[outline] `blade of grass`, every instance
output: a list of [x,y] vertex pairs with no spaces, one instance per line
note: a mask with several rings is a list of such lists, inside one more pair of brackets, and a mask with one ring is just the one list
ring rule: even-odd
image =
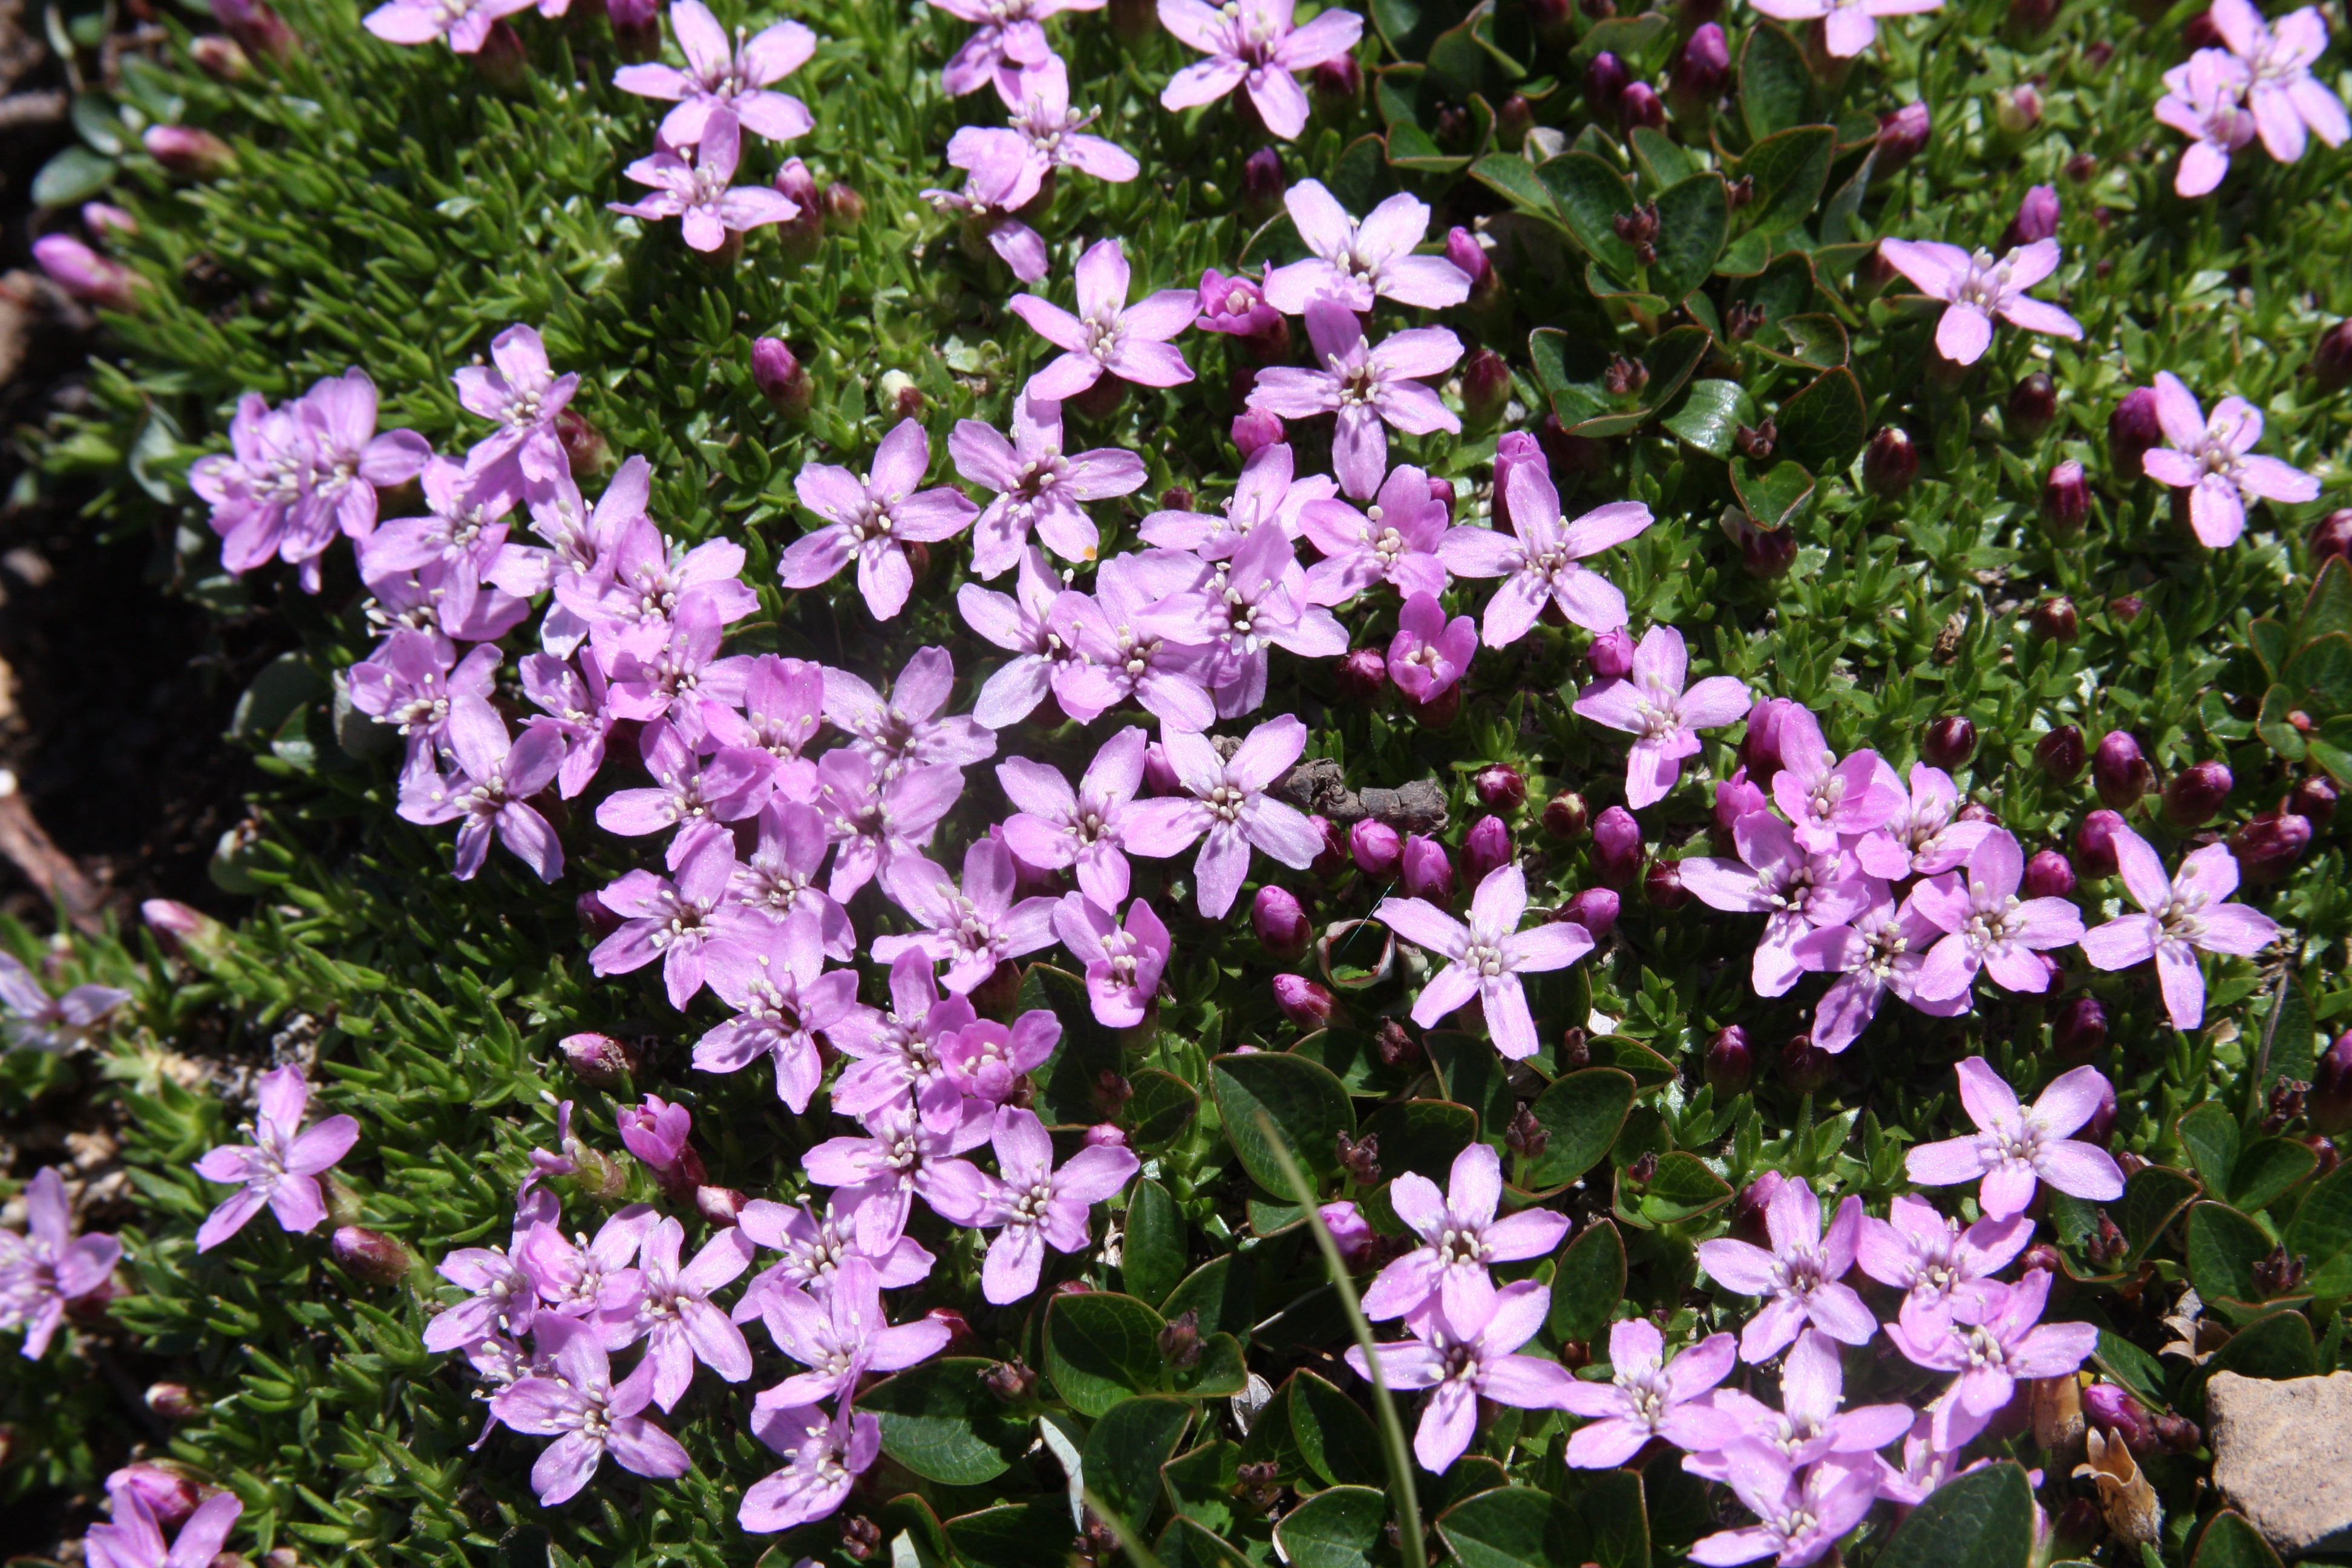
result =
[[1257,1121],[1298,1202],[1302,1205],[1369,1370],[1383,1437],[1383,1450],[1397,1504],[1404,1562],[1408,1568],[1425,1568],[1426,1557],[1411,1454],[1371,1331],[1335,1241],[1322,1219],[1312,1190],[1272,1118],[1261,1109]]

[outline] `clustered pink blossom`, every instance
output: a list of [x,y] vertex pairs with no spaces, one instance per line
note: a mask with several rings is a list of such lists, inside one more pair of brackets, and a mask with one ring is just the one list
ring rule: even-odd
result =
[[2352,120],[2339,97],[2311,71],[2328,44],[2327,23],[2318,7],[2305,5],[2272,23],[2248,0],[2215,0],[2207,14],[2225,47],[2203,47],[2163,76],[2167,91],[2155,107],[2156,119],[2191,139],[2176,174],[2176,191],[2185,197],[2203,196],[2217,188],[2229,171],[2231,155],[2259,136],[2266,152],[2279,163],[2299,162],[2312,135],[2332,149],[2352,136]]

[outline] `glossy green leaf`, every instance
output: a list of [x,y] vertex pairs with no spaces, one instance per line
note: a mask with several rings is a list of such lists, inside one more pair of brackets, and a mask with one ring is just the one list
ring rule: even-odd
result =
[[1108,1292],[1054,1296],[1047,1311],[1045,1331],[1046,1371],[1056,1391],[1074,1408],[1087,1416],[1099,1416],[1129,1394],[1158,1390],[1166,1360],[1158,1342],[1165,1322],[1152,1308],[1133,1297]]
[[1810,218],[1825,188],[1835,150],[1836,135],[1827,125],[1798,125],[1776,132],[1757,142],[1741,159],[1735,173],[1755,181],[1752,202],[1745,210],[1748,224],[1753,230],[1769,235],[1783,233]]
[[2179,1118],[2175,1128],[2200,1180],[2210,1191],[2227,1192],[2239,1149],[2240,1137],[2237,1121],[2219,1101],[2208,1100],[2191,1108]]
[[1826,372],[1783,404],[1776,418],[1781,450],[1813,473],[1832,473],[1844,468],[1860,452],[1868,436],[1867,406],[1860,385],[1853,372],[1842,366]]
[[959,1556],[980,1568],[1066,1568],[1068,1542],[1073,1533],[1068,1503],[1059,1493],[966,1514],[946,1521],[945,1530]]
[[1478,160],[1470,167],[1470,176],[1500,195],[1517,209],[1557,225],[1563,221],[1551,187],[1538,175],[1535,165],[1515,153],[1494,153]]
[[1787,317],[1772,323],[1751,345],[1780,363],[1826,369],[1846,364],[1851,354],[1850,342],[1845,328],[1834,316],[1816,313]]
[[1333,1384],[1304,1368],[1290,1378],[1288,1410],[1294,1441],[1306,1468],[1326,1485],[1384,1485],[1385,1470],[1377,1430],[1370,1414]]
[[1725,380],[1700,380],[1692,382],[1679,407],[1660,421],[1665,429],[1692,446],[1721,459],[1730,457],[1738,426],[1752,422],[1752,412],[1739,382]]
[[1230,1525],[1242,1449],[1238,1444],[1220,1438],[1204,1444],[1167,1462],[1161,1468],[1162,1486],[1171,1507],[1198,1520],[1213,1530],[1223,1531]]
[[1012,1416],[1004,1401],[990,1391],[983,1379],[995,1363],[978,1358],[946,1358],[919,1364],[871,1387],[856,1398],[857,1407],[878,1417],[884,1451],[908,1469],[929,1479],[953,1486],[979,1486],[1003,1473],[1027,1447],[1033,1436],[1029,1424]]
[[2259,1531],[2235,1510],[2225,1509],[2218,1512],[2203,1526],[2189,1559],[2190,1568],[2282,1568],[2281,1559]]
[[1663,192],[1656,198],[1660,225],[1655,262],[1646,271],[1649,289],[1674,306],[1711,275],[1728,237],[1729,211],[1725,184],[1719,174],[1710,172],[1695,174]]
[[100,195],[112,181],[117,168],[113,162],[85,147],[77,145],[66,147],[48,160],[35,177],[30,193],[36,206],[58,207],[84,202]]
[[[1649,1226],[1678,1223],[1708,1212],[1730,1201],[1733,1194],[1730,1185],[1692,1153],[1677,1151],[1662,1155],[1651,1180],[1640,1189],[1633,1188],[1625,1170],[1619,1169],[1619,1217],[1636,1217]],[[1629,1215],[1628,1202],[1635,1205]]]
[[1635,126],[1630,133],[1631,149],[1646,187],[1662,191],[1700,172],[1702,165],[1691,153],[1659,131],[1647,126]]
[[1414,1172],[1444,1185],[1454,1160],[1478,1136],[1478,1117],[1469,1107],[1445,1100],[1414,1100],[1384,1104],[1364,1122],[1364,1136],[1378,1138],[1378,1156],[1381,1173],[1391,1180],[1407,1172]]
[[1811,500],[1814,493],[1814,479],[1801,465],[1785,459],[1759,473],[1745,458],[1734,458],[1730,465],[1732,486],[1751,519],[1759,526],[1772,528],[1792,525]]
[[2305,1287],[2319,1296],[2352,1295],[2352,1164],[2341,1164],[2318,1181],[2303,1198],[2284,1237],[2289,1252],[2306,1258]]
[[1627,1259],[1622,1237],[1612,1222],[1599,1219],[1577,1232],[1559,1254],[1552,1283],[1549,1328],[1558,1339],[1593,1342],[1601,1339],[1624,1295],[1627,1279]]
[[1287,1184],[1257,1118],[1261,1110],[1270,1118],[1304,1170],[1328,1181],[1339,1173],[1336,1137],[1357,1132],[1356,1114],[1346,1089],[1328,1068],[1307,1058],[1286,1053],[1256,1052],[1220,1057],[1211,1065],[1212,1090],[1229,1140],[1246,1172],[1269,1192],[1286,1192]]
[[2161,1166],[2148,1166],[2127,1177],[2126,1191],[2116,1218],[2131,1246],[2134,1259],[2147,1250],[2200,1191],[2198,1182],[2182,1172]]
[[1118,1509],[1134,1529],[1141,1531],[1156,1511],[1161,1496],[1160,1468],[1173,1457],[1193,1410],[1184,1400],[1163,1397],[1139,1397],[1122,1401],[1103,1414],[1087,1434],[1083,1450],[1083,1470],[1087,1487]]
[[1175,1392],[1194,1399],[1227,1398],[1244,1391],[1249,1374],[1239,1341],[1232,1333],[1218,1333],[1202,1342],[1198,1358],[1190,1366],[1168,1368],[1167,1385]]
[[1195,1311],[1198,1331],[1204,1335],[1221,1332],[1245,1335],[1254,1319],[1255,1273],[1246,1258],[1228,1252],[1213,1258],[1190,1273],[1164,1298],[1162,1315],[1171,1320],[1187,1310]]
[[1582,1516],[1568,1503],[1548,1492],[1522,1487],[1506,1487],[1479,1493],[1454,1505],[1437,1519],[1434,1527],[1465,1568],[1559,1568],[1591,1561],[1589,1533]]
[[2318,1370],[2316,1350],[2309,1318],[2302,1311],[2284,1309],[2242,1327],[2214,1352],[2201,1369],[2207,1375],[2226,1371],[2246,1377],[2280,1381],[2313,1376]]
[[1614,220],[1636,207],[1633,192],[1622,175],[1599,157],[1588,153],[1572,152],[1550,159],[1538,166],[1537,174],[1550,190],[1566,226],[1597,265],[1620,282],[1630,282],[1639,270],[1632,247],[1615,233]]
[[1123,1120],[1132,1147],[1146,1152],[1160,1150],[1180,1140],[1191,1128],[1198,1113],[1198,1092],[1175,1075],[1155,1068],[1143,1068],[1129,1076],[1133,1092],[1124,1110]]
[[1738,94],[1741,114],[1750,137],[1759,142],[1779,132],[1812,122],[1816,119],[1814,82],[1801,46],[1779,24],[1761,20],[1750,28],[1741,50],[1738,70]]
[[1187,1259],[1184,1221],[1166,1188],[1157,1182],[1146,1178],[1137,1182],[1130,1194],[1121,1258],[1122,1281],[1129,1294],[1152,1304],[1162,1300],[1184,1275]]
[[2186,1224],[2184,1256],[2191,1279],[2200,1295],[2210,1300],[2224,1299],[2249,1302],[2258,1299],[2252,1278],[2252,1266],[2273,1248],[2271,1240],[2252,1220],[2218,1202],[2201,1202],[2190,1208]]
[[1614,1143],[1635,1098],[1636,1086],[1631,1075],[1611,1068],[1590,1068],[1558,1079],[1534,1103],[1531,1113],[1548,1134],[1543,1154],[1522,1162],[1516,1181],[1529,1191],[1550,1192],[1568,1185],[1601,1162]]
[[1101,1073],[1122,1068],[1121,1052],[1112,1033],[1097,1022],[1082,978],[1046,964],[1033,964],[1023,973],[1017,1006],[1024,1012],[1042,1008],[1050,1010],[1060,1023],[1063,1034],[1053,1056],[1031,1075],[1039,1087],[1036,1110],[1048,1125],[1090,1125],[1103,1119],[1097,1098]]
[[2033,1544],[2033,1497],[2025,1471],[2014,1462],[2001,1461],[1958,1477],[1929,1495],[1895,1532],[1877,1559],[1879,1568],[2027,1568]]
[[1391,1510],[1385,1491],[1365,1486],[1339,1486],[1311,1496],[1286,1515],[1275,1526],[1275,1539],[1293,1568],[1370,1568]]
[[2233,1169],[2230,1191],[2231,1205],[2241,1212],[2252,1213],[2262,1210],[2293,1188],[2316,1167],[2317,1153],[2300,1140],[2280,1137],[2259,1138],[2242,1152]]
[[1637,1470],[1623,1468],[1594,1471],[1578,1502],[1586,1524],[1592,1560],[1602,1568],[1648,1568],[1651,1561],[1648,1525],[1642,1476]]

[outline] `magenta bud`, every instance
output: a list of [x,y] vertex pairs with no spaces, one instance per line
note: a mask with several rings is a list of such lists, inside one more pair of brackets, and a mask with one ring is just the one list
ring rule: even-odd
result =
[[1461,371],[1464,416],[1472,425],[1484,426],[1499,417],[1509,402],[1513,388],[1512,375],[1504,358],[1490,349],[1481,348],[1472,352]]
[[1933,721],[1923,735],[1921,757],[1932,766],[1948,771],[1961,767],[1972,757],[1978,739],[1975,724],[1964,715],[1948,715]]
[[2315,576],[2328,560],[2341,558],[2352,562],[2352,509],[2340,509],[2328,514],[2314,526],[2308,540],[2312,572]]
[[1828,1086],[1834,1073],[1836,1059],[1832,1054],[1814,1045],[1809,1034],[1798,1034],[1790,1037],[1782,1047],[1780,1059],[1780,1074],[1790,1089],[1800,1094],[1817,1093]]
[[1371,702],[1379,698],[1388,676],[1385,656],[1378,647],[1367,646],[1352,649],[1341,661],[1336,678],[1341,694],[1359,702]]
[[2007,250],[2055,237],[2061,216],[2060,199],[2054,186],[2045,184],[2032,186],[2004,234],[2001,248]]
[[1622,95],[1631,79],[1630,73],[1622,59],[1612,52],[1604,50],[1595,54],[1586,67],[1585,86],[1589,113],[1597,119],[1616,114]]
[[1402,858],[1401,872],[1404,897],[1420,898],[1441,906],[1450,906],[1455,891],[1454,868],[1443,846],[1430,836],[1413,835],[1407,837]]
[[2039,639],[2072,642],[2079,636],[2079,614],[2072,600],[2061,595],[2038,602],[2027,617],[2029,631]]
[[1876,159],[1874,171],[1876,177],[1885,178],[1908,163],[1928,145],[1933,129],[1928,105],[1922,101],[1906,104],[1880,117],[1876,144]]
[[69,235],[49,234],[32,242],[33,258],[51,281],[71,297],[108,309],[126,309],[141,281],[137,275]]
[[1991,809],[1981,802],[1974,799],[1968,799],[1955,815],[1955,820],[1964,822],[1985,822],[1999,826],[2000,818]]
[[1586,661],[1593,675],[1601,679],[1622,679],[1631,673],[1635,645],[1628,632],[1622,627],[1595,635],[1586,652]]
[[1318,1213],[1346,1263],[1351,1268],[1360,1268],[1368,1261],[1379,1238],[1354,1202],[1338,1201],[1319,1206]]
[[1642,827],[1631,812],[1620,805],[1606,808],[1594,822],[1592,860],[1595,872],[1604,883],[1622,891],[1632,886],[1641,868],[1643,851]]
[[2027,442],[2037,440],[2055,420],[2058,410],[2058,397],[2054,383],[2046,373],[2035,370],[2019,380],[2012,388],[2006,404],[2006,423],[2010,436]]
[[751,1199],[740,1190],[718,1185],[703,1184],[696,1188],[695,1204],[698,1211],[709,1224],[723,1226],[735,1225]]
[[1753,1080],[1754,1057],[1748,1032],[1736,1023],[1719,1030],[1710,1038],[1705,1056],[1706,1081],[1716,1089],[1718,1097],[1726,1099],[1744,1092]]
[[1780,732],[1789,714],[1800,706],[1790,699],[1759,699],[1751,708],[1747,719],[1747,731],[1741,744],[1741,756],[1745,768],[1753,777],[1768,782],[1785,766],[1780,751]]
[[194,1419],[205,1413],[208,1405],[185,1384],[171,1382],[156,1382],[144,1392],[143,1400],[150,1411],[165,1420],[183,1421]]
[[299,46],[299,37],[263,0],[213,0],[213,15],[250,56],[282,60],[291,56]]
[[2089,515],[2089,495],[2085,472],[2080,462],[2070,459],[2054,466],[2045,480],[2042,497],[2042,509],[2053,537],[2063,542],[2076,537]]
[[843,181],[834,181],[825,187],[824,200],[828,219],[832,226],[844,232],[854,230],[862,223],[866,210],[862,196],[853,186]]
[[1284,166],[1279,153],[1270,145],[1252,153],[1244,161],[1241,182],[1240,203],[1243,213],[1253,226],[1263,224],[1281,210],[1286,188]]
[[2146,1452],[2158,1443],[2154,1421],[2145,1405],[2128,1391],[2111,1383],[2098,1382],[2082,1393],[2081,1401],[2085,1416],[2136,1452]]
[[1768,809],[1770,798],[1748,776],[1745,767],[1736,771],[1732,777],[1718,782],[1714,792],[1713,824],[1722,834],[1728,835],[1740,818],[1752,813]]
[[1739,535],[1742,565],[1749,575],[1760,581],[1772,581],[1783,576],[1794,563],[1799,548],[1793,528],[1763,528],[1751,525],[1741,528]]
[[1304,952],[1312,940],[1312,925],[1296,896],[1284,887],[1270,884],[1261,887],[1252,905],[1253,927],[1261,943],[1271,955],[1288,962]]
[[1628,83],[1620,93],[1617,101],[1617,116],[1622,130],[1629,134],[1634,128],[1644,127],[1658,130],[1664,128],[1666,121],[1665,106],[1654,89],[1646,82],[1636,80]]
[[2147,452],[2163,443],[2164,437],[2158,413],[2157,395],[2152,387],[2137,387],[2122,397],[2109,421],[2109,440],[2112,468],[2116,479],[2127,483],[2143,476],[2143,459]]
[[565,454],[572,473],[581,477],[600,472],[610,464],[610,449],[601,432],[575,407],[566,407],[557,415],[554,424],[555,435]]
[[2088,814],[2075,834],[2074,846],[2082,874],[2095,879],[2112,877],[2117,873],[2119,862],[2116,843],[2116,832],[2127,826],[2123,816],[2114,810],[2096,810]]
[[1884,253],[1881,247],[1874,246],[1856,265],[1854,275],[1854,290],[1858,299],[1866,300],[1876,296],[1895,281],[1901,275]]
[[1996,126],[2002,132],[2012,136],[2021,136],[2035,128],[2042,121],[2043,106],[2040,92],[2030,83],[2021,83],[2013,89],[2000,89],[1994,93],[1993,116]]
[[1508,528],[1509,519],[1506,500],[1510,474],[1519,467],[1531,464],[1547,476],[1550,476],[1549,464],[1538,437],[1523,430],[1506,431],[1498,437],[1494,466],[1494,522],[1497,529]]
[[176,1530],[195,1510],[202,1500],[197,1485],[181,1473],[149,1461],[138,1461],[110,1473],[104,1483],[110,1495],[123,1489],[136,1493],[164,1529]]
[[651,0],[606,0],[606,14],[622,58],[632,62],[643,62],[658,58],[663,33],[658,18],[658,6]]
[[337,1262],[354,1277],[373,1284],[392,1284],[405,1277],[415,1265],[415,1258],[400,1241],[382,1232],[349,1224],[335,1230],[331,1240],[331,1250]]
[[1501,279],[1484,247],[1471,230],[1457,226],[1448,232],[1444,258],[1471,279],[1469,303],[1475,308],[1483,308],[1492,304],[1501,289]]
[[2062,6],[2063,0],[2011,0],[2009,10],[2009,25],[2021,38],[2032,39],[2046,31],[2055,19]]
[[2137,595],[2126,594],[2110,600],[2108,605],[2109,614],[2119,624],[2127,625],[2136,621],[2146,607],[2145,601]]
[[235,153],[226,142],[209,132],[193,127],[160,124],[148,127],[141,138],[145,151],[171,173],[191,178],[212,178],[235,167]]
[[1587,803],[1580,793],[1563,792],[1547,803],[1542,813],[1542,826],[1549,835],[1561,839],[1573,840],[1582,836],[1590,826],[1591,816]]
[[822,242],[824,226],[824,206],[821,191],[803,161],[796,157],[787,160],[773,180],[774,188],[795,205],[794,216],[774,226],[785,255],[793,260],[804,260],[815,255]]
[[80,210],[81,219],[90,233],[102,238],[116,235],[134,236],[141,231],[136,216],[121,207],[100,201],[92,201],[84,204]]
[[558,1045],[569,1067],[583,1082],[597,1086],[610,1086],[637,1070],[640,1064],[638,1053],[629,1045],[611,1036],[593,1032],[583,1032],[565,1037]]
[[688,1109],[648,1093],[640,1105],[618,1108],[616,1119],[620,1139],[632,1154],[656,1172],[666,1171],[677,1163],[690,1135],[692,1121]]
[[1496,763],[1482,769],[1473,776],[1473,788],[1482,805],[1499,813],[1517,810],[1527,799],[1527,780],[1517,770],[1506,764]]
[[2338,792],[2333,783],[2324,775],[2315,774],[2298,781],[2283,799],[2280,809],[2287,814],[2303,816],[2309,821],[2315,834],[2325,834],[2333,822],[2338,803]]
[[782,339],[764,335],[755,340],[751,348],[751,368],[755,385],[779,414],[794,420],[806,415],[813,396],[813,386],[805,368]]
[[2314,374],[2321,392],[2331,395],[2352,384],[2352,318],[2339,321],[2321,334],[2315,342],[2311,363]]
[[1487,874],[1511,862],[1515,853],[1507,826],[1499,816],[1487,815],[1475,823],[1465,836],[1462,852],[1464,874],[1474,887],[1484,880]]
[[2352,1030],[2347,1030],[2322,1052],[2315,1065],[2313,1079],[2305,1099],[2305,1113],[2312,1125],[2323,1133],[2335,1134],[2352,1127]]
[[1302,1031],[1320,1030],[1329,1024],[1335,999],[1326,987],[1295,973],[1282,973],[1275,976],[1272,983],[1276,1001],[1286,1018]]
[[1617,892],[1604,887],[1581,889],[1556,912],[1555,919],[1579,924],[1597,942],[1606,938],[1613,929],[1622,910],[1622,900]]
[[1082,1138],[1083,1146],[1125,1148],[1129,1142],[1127,1132],[1114,1121],[1090,1125]]
[[2058,783],[2071,783],[2080,775],[2088,760],[2083,736],[2076,726],[2067,724],[2055,727],[2037,744],[2034,754],[2037,763],[2047,775]]
[[1455,487],[1453,480],[1437,476],[1428,476],[1428,486],[1431,501],[1446,509],[1449,518],[1456,500]]
[[1166,796],[1185,793],[1178,772],[1160,743],[1154,741],[1147,747],[1145,764],[1145,782],[1147,789],[1152,795]]
[[2104,1147],[2112,1138],[2119,1107],[2116,1094],[2111,1082],[2101,1079],[2101,1098],[2089,1121],[2084,1123],[2077,1135],[2082,1141]]
[[2183,769],[2166,784],[2162,796],[2162,811],[2165,821],[2175,829],[2188,830],[2204,826],[2222,810],[2235,784],[2230,768],[2217,761],[2206,761]]
[[1372,878],[1384,879],[1395,874],[1402,863],[1403,849],[1403,839],[1394,827],[1384,822],[1367,817],[1352,825],[1349,836],[1351,858],[1359,869]]
[[1245,408],[1231,422],[1231,438],[1240,456],[1245,460],[1264,447],[1285,441],[1286,432],[1282,419],[1269,411],[1258,408]]
[[142,921],[160,936],[185,941],[197,935],[214,923],[209,917],[184,902],[164,899],[152,899],[142,902],[141,909]]
[[247,51],[232,37],[223,35],[202,35],[192,39],[187,47],[191,60],[208,76],[224,83],[241,80],[251,73],[251,60]]
[[[1771,1200],[1787,1179],[1779,1172],[1767,1169],[1760,1173],[1744,1188],[1736,1201],[1730,1222],[1731,1234],[1736,1237],[1756,1244],[1768,1244],[1769,1236],[1768,1215]],[[1745,1031],[1738,1031],[1744,1048],[1746,1041]]]
[[1644,898],[1651,907],[1664,912],[1670,912],[1686,906],[1691,897],[1681,878],[1678,860],[1661,858],[1652,860],[1643,875],[1643,889]]
[[2154,787],[2154,772],[2135,738],[2126,731],[2114,731],[2103,737],[2092,759],[2094,783],[2102,802],[2117,812],[2126,812]]
[[2061,1059],[2074,1065],[2088,1060],[2105,1046],[2108,1026],[2105,1006],[2098,997],[2084,993],[2063,1003],[2056,1011],[2051,1024],[2053,1047]]
[[2067,857],[2060,850],[2047,849],[2037,853],[2028,862],[2023,874],[2023,891],[2028,898],[2064,898],[2073,892],[2076,884],[2075,870]]
[[2313,836],[2312,825],[2306,818],[2276,811],[2258,814],[2229,837],[2228,847],[2238,864],[2242,879],[2250,884],[2267,884],[2281,879],[2306,850]]
[[1317,66],[1310,76],[1311,87],[1317,109],[1328,117],[1339,117],[1354,110],[1360,101],[1363,85],[1362,68],[1353,53],[1345,53]]
[[1915,481],[1920,464],[1916,447],[1906,431],[1891,426],[1883,427],[1872,437],[1864,453],[1863,476],[1864,486],[1874,494],[1890,498],[1901,495]]
[[1517,152],[1523,147],[1527,134],[1536,123],[1533,106],[1522,94],[1513,93],[1496,110],[1496,132],[1497,140],[1507,150]]
[[1730,70],[1730,54],[1725,32],[1719,24],[1710,21],[1695,29],[1670,68],[1670,89],[1679,101],[1702,111],[1722,94]]

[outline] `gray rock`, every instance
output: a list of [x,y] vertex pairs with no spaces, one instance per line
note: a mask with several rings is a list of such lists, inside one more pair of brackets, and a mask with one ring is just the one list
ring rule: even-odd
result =
[[1367,817],[1376,818],[1405,833],[1433,833],[1444,830],[1448,821],[1445,791],[1434,778],[1410,782],[1396,789],[1370,787],[1359,794],[1347,788],[1339,765],[1329,759],[1310,759],[1295,765],[1271,785],[1268,793],[1302,811],[1321,815],[1343,828]]
[[2289,1380],[2263,1380],[2221,1371],[2208,1383],[2207,1396],[2216,1487],[2290,1562],[2311,1552],[2340,1552],[2352,1547],[2352,1372]]

